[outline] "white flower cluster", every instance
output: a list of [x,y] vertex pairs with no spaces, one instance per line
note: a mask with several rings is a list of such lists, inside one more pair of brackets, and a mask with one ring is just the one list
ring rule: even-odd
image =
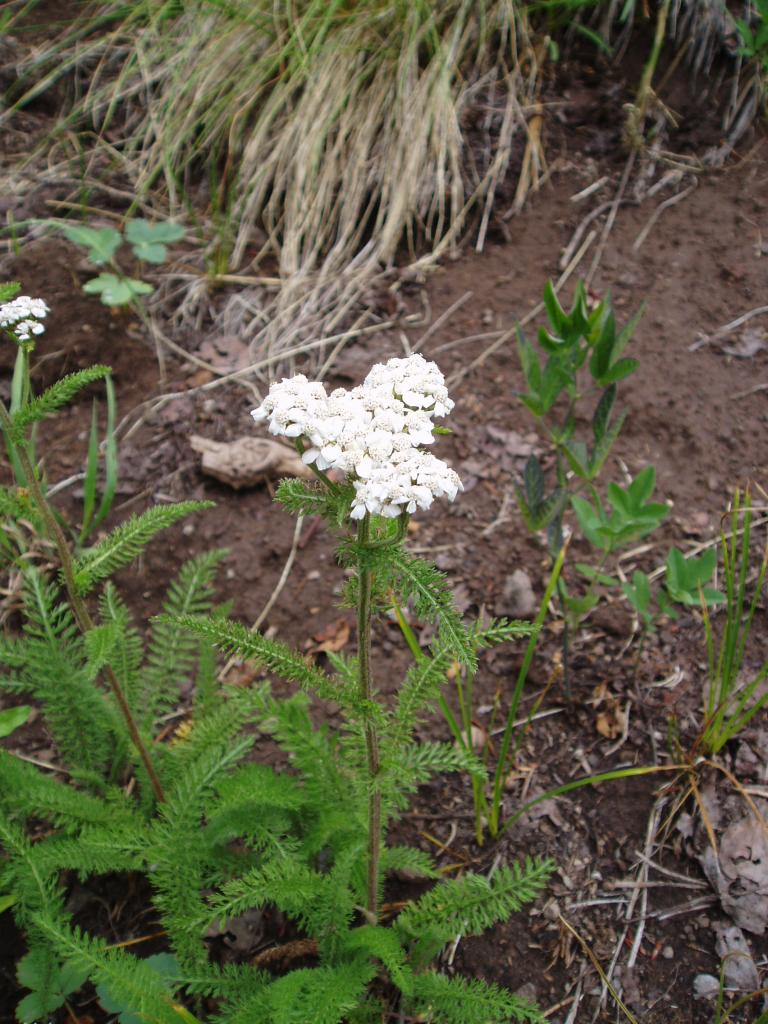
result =
[[19,296],[11,301],[0,305],[0,327],[12,332],[18,341],[28,342],[33,335],[41,335],[44,331],[44,325],[38,321],[45,318],[50,309],[42,299],[25,296]]
[[302,460],[320,470],[335,469],[351,476],[356,492],[350,517],[360,520],[367,512],[395,519],[399,514],[429,508],[434,498],[444,496],[453,501],[462,486],[457,474],[442,461],[420,447],[434,442],[432,418],[445,416],[454,408],[439,368],[418,353],[405,358],[394,358],[373,367],[362,385],[348,391],[342,388],[326,394],[323,384],[310,382],[301,374],[271,385],[268,395],[252,415],[257,422],[268,420],[270,433],[304,439],[309,443]]

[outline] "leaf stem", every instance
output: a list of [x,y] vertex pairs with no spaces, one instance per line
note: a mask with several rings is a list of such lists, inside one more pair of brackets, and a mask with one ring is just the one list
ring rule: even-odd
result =
[[[72,558],[66,538],[44,494],[36,473],[23,444],[13,444],[22,467],[28,488],[40,512],[57,549],[61,565],[61,572],[71,608],[80,631],[84,634],[94,628],[95,624],[76,586]],[[133,743],[141,759],[158,802],[164,802],[164,792],[152,760],[141,736],[120,683],[113,669],[108,664],[105,668],[106,676]],[[4,403],[0,402],[0,421],[8,439],[12,437],[11,420]]]
[[[367,883],[367,910],[373,924],[377,923],[379,906],[379,872],[382,824],[381,817],[381,794],[377,787],[380,764],[378,734],[374,722],[367,720],[365,730],[369,790],[368,805],[368,860]],[[361,700],[368,702],[373,699],[373,688],[371,666],[372,572],[361,557],[358,563],[358,675]],[[358,525],[357,540],[362,548],[370,544],[370,518],[367,513]]]

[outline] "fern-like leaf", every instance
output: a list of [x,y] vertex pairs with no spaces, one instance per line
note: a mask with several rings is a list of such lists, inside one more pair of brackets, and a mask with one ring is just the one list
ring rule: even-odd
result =
[[490,880],[483,875],[467,874],[460,878],[440,883],[415,902],[406,907],[396,920],[395,926],[402,937],[418,938],[429,936],[441,944],[457,934],[476,935],[508,917],[540,894],[554,868],[553,861],[527,858],[524,865],[501,866]]
[[319,484],[308,483],[298,479],[287,479],[280,482],[275,497],[292,515],[321,516],[333,526],[338,527],[343,526],[355,491],[351,484],[337,484],[335,490],[331,491]]
[[383,873],[396,872],[410,878],[437,879],[443,877],[435,867],[431,856],[426,852],[413,847],[390,846],[381,851],[381,869]]
[[97,780],[102,777],[111,761],[114,746],[112,720],[105,695],[94,685],[88,671],[84,643],[78,632],[69,606],[60,600],[57,585],[48,582],[35,568],[25,568],[24,593],[25,635],[17,649],[25,655],[22,676],[27,691],[42,702],[46,721],[56,744],[68,767],[79,772],[82,777]]
[[33,926],[36,913],[45,912],[51,919],[62,920],[64,912],[64,897],[58,881],[58,871],[42,872],[36,867],[33,857],[33,846],[21,829],[0,810],[0,850],[4,850],[9,858],[4,865],[0,859],[0,890],[13,893],[16,898],[13,908],[16,919],[27,928]]
[[115,1002],[119,1002],[124,1009],[153,1024],[188,1024],[195,1019],[184,1007],[177,1003],[166,979],[145,962],[119,949],[109,948],[104,941],[89,936],[77,928],[71,928],[46,915],[38,914],[35,919],[36,926],[47,938],[60,956],[87,971],[93,981],[106,986]]
[[274,982],[269,988],[268,993],[272,1024],[341,1024],[363,999],[367,985],[375,973],[375,967],[368,961],[353,961],[347,964],[295,970]]
[[312,905],[323,893],[327,886],[327,878],[309,867],[298,857],[277,856],[274,860],[222,885],[221,890],[210,899],[211,920],[223,922],[255,908],[273,905],[308,930],[312,914]]
[[427,1024],[507,1024],[511,1021],[518,1021],[527,1024],[546,1024],[546,1018],[538,1009],[527,1001],[496,985],[479,980],[445,976],[434,971],[427,971],[414,976],[414,996],[409,1002],[412,1012]]
[[285,644],[248,629],[241,624],[229,619],[221,619],[214,616],[197,617],[186,615],[160,618],[176,626],[181,627],[207,640],[220,650],[230,655],[235,655],[261,664],[285,680],[296,683],[304,689],[312,690],[325,700],[330,700],[345,704],[353,700],[348,688],[337,683],[328,675]]
[[110,799],[101,799],[77,789],[70,784],[60,782],[31,765],[5,751],[0,751],[0,806],[24,818],[34,816],[62,828],[69,833],[74,833],[84,825],[98,825],[117,827],[130,825],[135,820],[129,804],[119,789],[110,793]]
[[399,549],[391,555],[396,575],[396,590],[407,600],[412,597],[417,616],[423,620],[437,624],[441,645],[463,664],[473,671],[477,668],[476,650],[471,637],[454,606],[453,599],[444,574],[428,562]]
[[111,369],[103,365],[97,365],[92,367],[70,374],[57,381],[40,395],[33,398],[12,415],[9,430],[11,440],[17,444],[23,443],[28,427],[55,412],[70,401],[80,391],[111,373]]
[[[193,676],[200,652],[200,640],[188,632],[181,630],[173,623],[163,618],[154,621],[143,678],[141,718],[148,724],[161,712],[175,705],[178,700],[180,687]],[[228,551],[220,549],[204,553],[187,561],[169,587],[163,603],[164,617],[201,616],[211,611],[214,599],[213,586],[216,570]]]
[[244,690],[227,686],[227,695],[223,703],[207,714],[199,714],[193,717],[190,723],[185,723],[184,733],[173,741],[166,753],[166,762],[163,768],[163,782],[169,786],[174,785],[200,761],[213,752],[219,751],[223,745],[233,742],[245,724],[259,717],[268,701],[268,685],[264,684]]
[[198,973],[185,974],[180,979],[183,986],[190,994],[206,997],[236,997],[240,999],[250,999],[262,995],[265,988],[272,980],[269,974],[247,964],[219,964],[211,963]]
[[202,926],[208,914],[201,895],[211,854],[201,827],[204,809],[217,781],[233,769],[250,747],[253,740],[246,738],[232,744],[223,744],[208,751],[192,765],[166,797],[160,809],[160,819],[152,830],[151,851],[154,867],[151,880],[156,891],[155,903],[160,911],[174,951],[184,970],[199,969],[207,960],[207,951],[202,938]]
[[205,501],[187,501],[174,504],[156,506],[118,526],[103,540],[74,562],[75,583],[80,594],[86,594],[102,579],[106,578],[138,556],[157,533],[168,528],[191,513],[213,507],[214,503]]
[[395,985],[407,996],[413,992],[413,975],[406,958],[406,954],[396,933],[390,928],[366,924],[352,930],[344,938],[343,947],[345,954],[362,952],[374,957],[383,963]]
[[448,669],[453,660],[451,652],[444,650],[439,650],[431,657],[424,657],[417,661],[408,671],[405,679],[398,691],[394,711],[393,741],[396,748],[409,739],[420,719],[420,712],[427,710],[438,696],[445,681]]

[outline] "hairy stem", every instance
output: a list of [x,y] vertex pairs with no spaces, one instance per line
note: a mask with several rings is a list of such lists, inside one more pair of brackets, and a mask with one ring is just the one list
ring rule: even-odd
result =
[[[367,908],[372,923],[376,923],[378,916],[379,882],[379,869],[381,846],[381,795],[376,787],[380,766],[378,737],[375,725],[369,720],[365,727],[368,779],[370,789],[368,812],[368,841]],[[372,571],[360,561],[358,569],[358,662],[360,697],[367,702],[373,699],[373,691],[371,667]],[[368,514],[359,522],[357,538],[361,546],[370,543],[370,520]]]
[[[28,488],[57,549],[61,565],[61,571],[71,608],[80,631],[85,634],[96,626],[78,590],[75,581],[72,558],[66,538],[44,494],[36,473],[23,444],[16,444],[14,448],[22,467]],[[107,665],[105,671],[109,685],[125,722],[132,741],[140,757],[149,778],[153,791],[158,802],[164,802],[164,792],[153,763],[141,736],[120,683],[112,668]],[[8,438],[11,437],[11,421],[4,404],[0,402],[0,420]]]

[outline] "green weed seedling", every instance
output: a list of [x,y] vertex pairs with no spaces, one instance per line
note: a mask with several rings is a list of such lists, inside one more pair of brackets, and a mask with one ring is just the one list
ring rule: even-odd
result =
[[764,548],[751,596],[748,592],[748,580],[752,566],[751,542],[752,538],[753,512],[751,493],[748,487],[743,491],[736,489],[730,512],[726,519],[730,526],[729,532],[722,530],[720,543],[724,586],[724,623],[719,631],[715,631],[706,600],[702,600],[708,667],[708,681],[704,701],[704,722],[700,744],[707,753],[716,754],[732,739],[740,733],[768,702],[764,684],[768,676],[768,660],[763,660],[759,667],[746,672],[748,647],[754,617],[763,593],[768,562],[768,544]]
[[[274,638],[249,630],[214,606],[212,583],[223,552],[199,555],[181,568],[146,641],[110,577],[137,557],[157,533],[207,504],[190,502],[149,508],[82,552],[74,552],[58,524],[23,445],[27,429],[108,372],[103,366],[65,378],[12,414],[0,402],[0,423],[27,476],[30,495],[55,544],[61,571],[55,578],[23,559],[23,632],[0,636],[0,691],[37,701],[63,771],[55,775],[0,749],[0,895],[24,933],[30,959],[21,963],[20,980],[32,990],[17,1012],[19,1020],[70,1001],[77,983],[88,978],[108,1012],[154,1024],[193,1024],[205,1013],[219,1024],[365,1024],[393,1014],[451,1024],[515,1020],[545,1024],[537,1008],[495,984],[442,974],[434,958],[457,934],[476,935],[538,897],[554,867],[548,859],[502,864],[491,874],[445,878],[425,852],[389,842],[389,827],[404,813],[416,788],[440,771],[458,771],[484,779],[484,766],[473,753],[451,743],[420,742],[415,730],[438,701],[447,673],[456,661],[474,672],[480,651],[519,636],[521,625],[501,619],[467,626],[456,612],[443,574],[404,548],[409,514],[461,489],[457,475],[428,450],[433,420],[452,408],[437,367],[416,356],[374,367],[361,388],[329,395],[301,375],[273,386],[257,413],[274,431],[292,438],[318,479],[283,481],[277,498],[293,515],[321,515],[339,538],[339,558],[352,570],[344,599],[357,610],[357,656],[331,655],[326,669]],[[169,948],[163,959],[145,958],[74,926],[66,885],[75,873],[82,880],[116,871],[144,874]],[[303,966],[293,967],[289,939],[282,973],[246,961],[222,964],[212,958],[208,937],[252,909],[277,910],[294,924],[306,949]],[[395,599],[435,625],[435,640],[388,700],[378,691],[371,633],[373,617],[388,612]],[[293,694],[278,699],[263,678],[247,686],[219,684],[215,649],[242,657],[293,685]],[[382,911],[383,882],[399,870],[435,883],[395,915]],[[285,754],[291,770],[277,770],[250,757],[260,736],[270,735]],[[310,695],[342,715],[342,727],[312,724]],[[162,741],[168,712],[179,710],[184,693],[185,721],[171,742]],[[346,474],[342,482],[329,478],[330,468]]]
[[23,1024],[34,1024],[38,1021],[44,1019],[64,1005],[67,996],[77,991],[87,979],[88,971],[67,963],[61,964],[46,950],[36,949],[22,957],[17,966],[17,977],[20,984],[32,991],[17,1006],[17,1019]]
[[743,18],[735,18],[741,40],[741,45],[738,52],[749,60],[754,61],[759,70],[764,98],[766,86],[768,82],[768,0],[755,0],[753,21],[749,21]]
[[[521,486],[516,487],[517,503],[530,532],[546,532],[548,548],[553,562],[563,547],[565,516],[572,507],[582,534],[596,551],[596,564],[579,563],[573,568],[589,582],[585,594],[570,591],[565,572],[558,578],[557,591],[566,624],[563,633],[565,686],[570,694],[568,667],[570,637],[599,601],[604,588],[617,588],[620,582],[611,572],[613,559],[624,547],[655,529],[667,514],[667,505],[651,501],[655,485],[655,469],[647,466],[625,487],[608,483],[605,507],[596,486],[627,416],[616,408],[619,383],[636,371],[639,361],[624,354],[641,316],[642,310],[622,329],[618,330],[609,297],[590,308],[583,283],[576,286],[571,310],[563,310],[550,281],[543,292],[549,326],[538,331],[538,351],[519,329],[518,350],[526,389],[517,395],[534,417],[552,447],[554,458],[554,480],[549,482],[538,456],[532,455],[526,465]],[[589,425],[586,435],[577,425],[586,418]]]
[[82,289],[87,293],[99,295],[102,303],[111,307],[126,306],[153,292],[153,286],[140,278],[130,277],[122,272],[116,260],[116,253],[127,242],[138,263],[163,264],[167,258],[167,245],[183,238],[185,234],[184,227],[168,222],[153,223],[142,218],[134,218],[126,221],[124,234],[114,228],[97,228],[86,226],[66,224],[60,228],[67,239],[77,245],[85,248],[87,259],[97,267],[107,264],[112,268],[86,282]]

